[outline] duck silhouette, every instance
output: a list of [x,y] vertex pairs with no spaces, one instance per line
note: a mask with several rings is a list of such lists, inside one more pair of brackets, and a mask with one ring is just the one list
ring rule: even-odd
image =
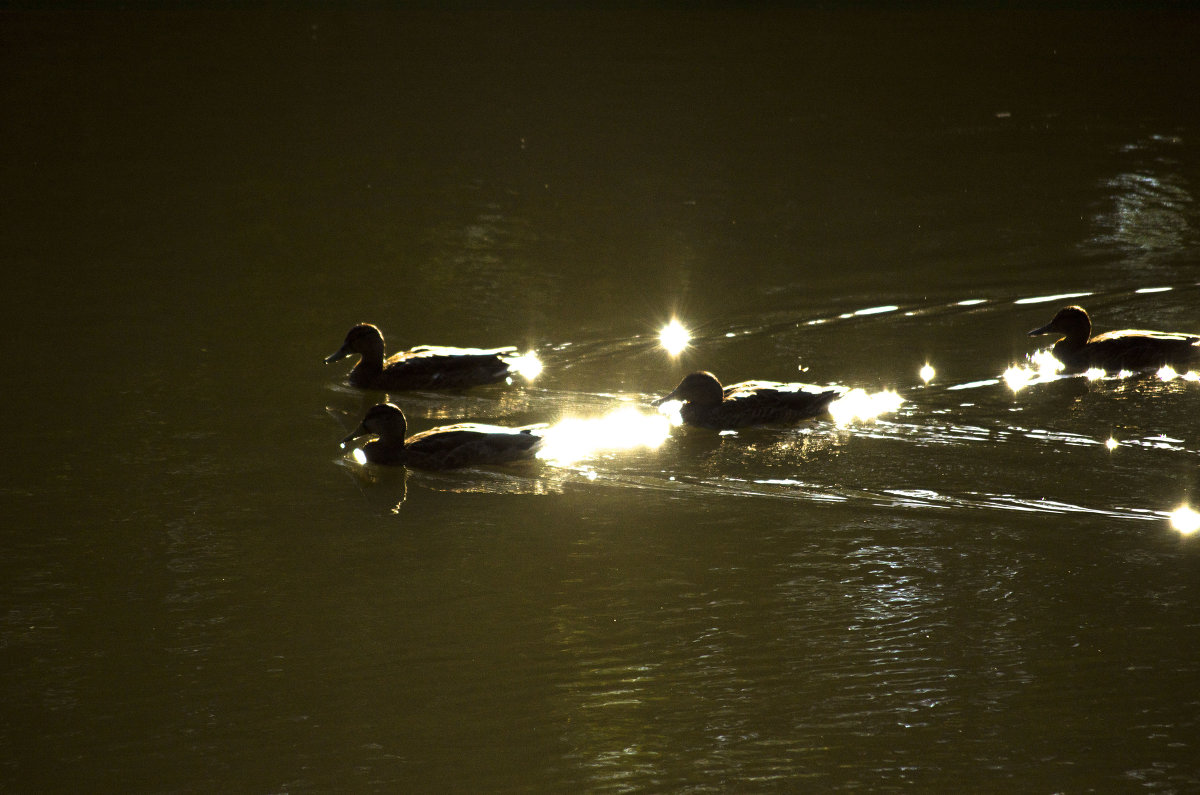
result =
[[381,390],[455,389],[504,381],[511,375],[510,359],[517,355],[514,347],[486,349],[422,346],[385,358],[383,334],[375,325],[364,323],[350,328],[341,347],[323,361],[329,364],[354,354],[361,357],[348,376],[350,384],[359,388]]
[[1184,370],[1200,361],[1200,336],[1191,334],[1132,329],[1112,331],[1093,336],[1091,319],[1085,310],[1078,306],[1068,306],[1059,310],[1049,323],[1028,332],[1029,337],[1053,333],[1062,335],[1051,348],[1053,355],[1070,372],[1081,372],[1090,369],[1143,371],[1160,369],[1164,364]]
[[830,402],[849,391],[843,387],[764,381],[745,381],[724,388],[711,372],[697,371],[686,375],[673,391],[652,403],[658,405],[674,400],[683,401],[680,415],[685,424],[717,430],[734,429],[757,425],[790,424],[827,415]]
[[373,435],[375,439],[366,443],[362,448],[367,461],[374,464],[401,465],[427,469],[448,469],[474,465],[490,465],[507,464],[533,459],[544,440],[540,432],[546,426],[540,425],[515,428],[467,423],[437,427],[406,438],[407,420],[402,410],[392,403],[380,403],[369,409],[358,427],[341,441],[342,448],[360,436]]

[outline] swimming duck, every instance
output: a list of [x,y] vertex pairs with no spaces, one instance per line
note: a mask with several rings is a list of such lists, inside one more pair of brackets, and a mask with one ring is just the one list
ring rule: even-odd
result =
[[422,346],[384,358],[384,342],[382,333],[375,325],[363,323],[350,328],[340,349],[323,360],[328,364],[356,353],[362,357],[349,374],[349,382],[358,388],[384,390],[411,390],[415,389],[460,388],[503,381],[511,374],[508,358],[516,355],[516,348],[484,349]]
[[404,465],[427,469],[447,469],[473,465],[505,464],[532,459],[543,441],[543,436],[537,432],[546,426],[530,426],[515,428],[467,423],[434,428],[405,439],[407,423],[404,413],[397,405],[382,402],[369,409],[358,428],[341,441],[342,448],[360,436],[373,435],[378,438],[366,443],[362,448],[368,462],[377,464]]
[[1134,329],[1117,330],[1091,337],[1092,324],[1087,312],[1079,306],[1068,306],[1059,310],[1049,324],[1027,332],[1031,336],[1053,333],[1064,335],[1052,346],[1052,353],[1069,372],[1079,372],[1094,368],[1110,371],[1129,370],[1133,371],[1157,369],[1165,365],[1170,365],[1184,369],[1200,361],[1200,336],[1187,334]]
[[740,428],[753,425],[793,423],[827,414],[829,404],[848,391],[842,387],[760,381],[749,381],[723,387],[711,372],[697,371],[685,376],[672,392],[653,402],[655,406],[674,400],[683,401],[680,416],[686,424],[718,430]]

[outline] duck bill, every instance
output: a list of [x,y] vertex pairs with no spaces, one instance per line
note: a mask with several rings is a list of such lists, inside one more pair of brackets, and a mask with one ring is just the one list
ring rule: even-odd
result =
[[344,448],[352,441],[359,437],[365,435],[369,432],[361,424],[354,431],[340,441],[339,447]]
[[656,406],[660,406],[670,401],[679,400],[677,394],[678,390],[673,390],[672,392],[651,402],[651,405]]
[[327,364],[332,363],[346,357],[349,353],[349,352],[344,345],[334,353],[325,358],[324,361]]
[[1026,334],[1029,336],[1038,336],[1050,333],[1055,329],[1052,328],[1053,324],[1052,322],[1044,326],[1031,330]]

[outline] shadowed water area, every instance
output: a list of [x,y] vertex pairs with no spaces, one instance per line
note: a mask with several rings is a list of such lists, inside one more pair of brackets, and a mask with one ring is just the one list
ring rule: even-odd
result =
[[[839,12],[752,7],[321,11],[261,5],[252,11],[147,9],[0,11],[0,225],[6,284],[6,460],[0,491],[0,791],[875,791],[1188,792],[1200,788],[1200,540],[1180,506],[1200,507],[1200,382],[1195,373],[1063,375],[1035,368],[1054,338],[1025,336],[1069,303],[1086,306],[1098,331],[1133,327],[1200,333],[1200,112],[1194,14],[1176,10]],[[722,433],[673,425],[650,404],[698,368],[731,383],[753,379],[833,384],[897,398],[881,413]],[[365,466],[337,444],[383,399],[403,407],[412,433],[455,422],[552,426],[558,445],[536,462],[436,472]],[[363,392],[345,382],[352,360],[323,364],[357,322],[378,324],[392,353],[420,344],[516,348],[542,363],[536,377],[454,391]],[[673,318],[690,334],[686,347],[671,353],[658,335]]]

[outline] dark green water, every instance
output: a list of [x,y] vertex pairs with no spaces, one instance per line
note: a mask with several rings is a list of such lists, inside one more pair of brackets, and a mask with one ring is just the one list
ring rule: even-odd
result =
[[[1179,12],[791,12],[767,5],[683,10],[440,11],[0,11],[0,248],[6,272],[6,460],[0,494],[0,791],[871,791],[1188,792],[1200,788],[1200,537],[1176,531],[1167,514],[1200,498],[1200,385],[1194,380],[1057,378],[1013,391],[1000,375],[1046,341],[1024,336],[1066,302],[1084,303],[1099,326],[1200,330],[1200,112],[1194,14]],[[544,360],[541,377],[453,394],[394,394],[416,431],[461,419],[512,424],[593,417],[664,394],[690,369],[711,369],[724,379],[800,379],[899,392],[906,403],[876,420],[720,435],[676,431],[662,444],[509,470],[368,473],[348,463],[336,443],[382,395],[348,389],[343,366],[321,364],[357,321],[381,325],[392,350],[417,344],[517,345]],[[673,315],[694,331],[690,348],[673,358],[655,337]]]

